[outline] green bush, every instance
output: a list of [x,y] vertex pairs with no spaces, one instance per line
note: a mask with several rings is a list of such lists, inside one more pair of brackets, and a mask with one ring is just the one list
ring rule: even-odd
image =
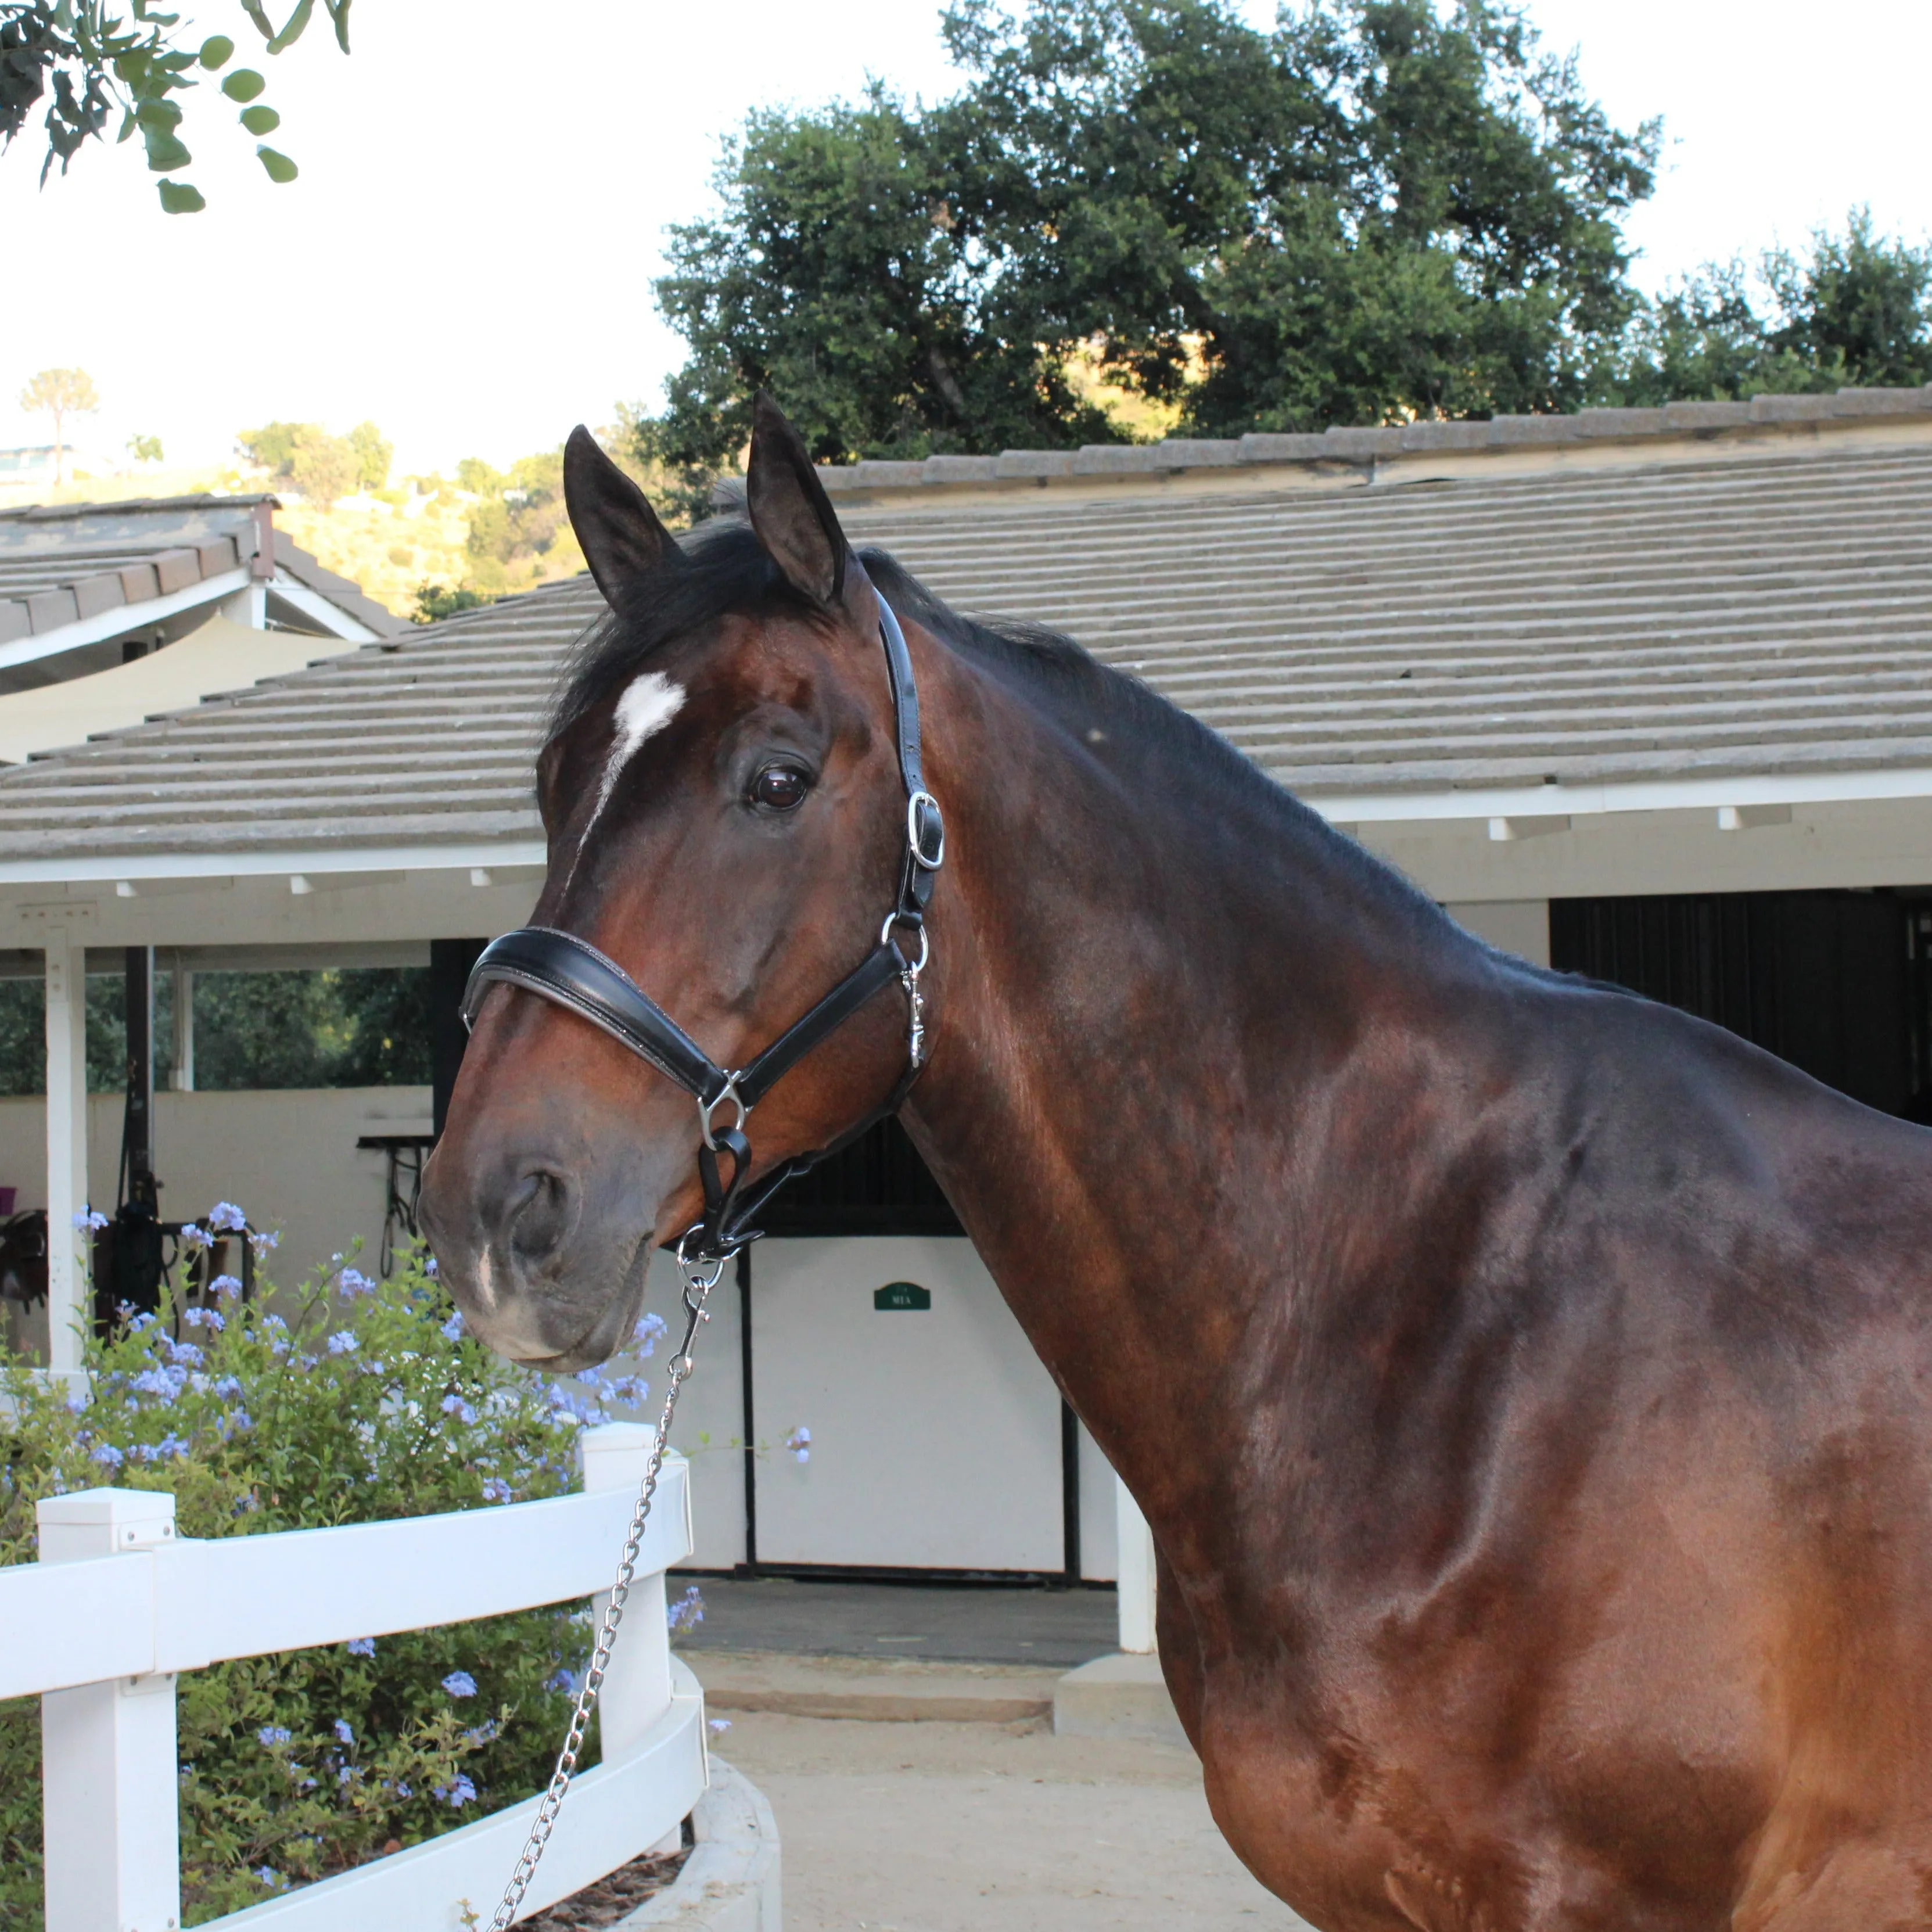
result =
[[[340,1258],[280,1312],[242,1300],[232,1277],[218,1278],[206,1306],[167,1305],[88,1348],[93,1400],[71,1400],[14,1360],[0,1367],[12,1419],[0,1417],[0,1564],[34,1560],[38,1499],[101,1484],[172,1492],[181,1535],[211,1538],[376,1520],[554,1496],[576,1486],[578,1430],[643,1400],[642,1382],[592,1370],[562,1384],[512,1367],[468,1337],[420,1253],[379,1284]],[[182,1852],[185,1923],[194,1924],[448,1829],[526,1797],[546,1782],[590,1640],[587,1605],[578,1604],[224,1664],[184,1676],[179,1693]],[[40,1928],[40,1738],[37,1700],[0,1703],[0,1925]],[[646,1354],[661,1324],[648,1316],[637,1340]],[[239,1212],[223,1206],[216,1222],[239,1226]]]

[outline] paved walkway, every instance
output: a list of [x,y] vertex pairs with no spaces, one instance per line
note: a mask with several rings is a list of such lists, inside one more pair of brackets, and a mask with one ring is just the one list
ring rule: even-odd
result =
[[[700,1577],[694,1580],[706,1606],[704,1622],[677,1640],[681,1649],[909,1659],[1071,1668],[1113,1651],[1118,1639],[1118,1601],[1112,1590]],[[675,1575],[668,1582],[674,1598],[687,1586]]]
[[756,1713],[736,1714],[716,1748],[767,1795],[782,1835],[785,1932],[1298,1932],[1308,1928],[1244,1871],[1212,1824],[1192,1753],[1178,1746],[1057,1737],[1043,1724],[866,1722]]

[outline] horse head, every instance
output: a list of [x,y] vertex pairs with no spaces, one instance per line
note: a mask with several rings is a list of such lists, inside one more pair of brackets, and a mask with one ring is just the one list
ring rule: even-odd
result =
[[[679,543],[640,492],[580,427],[566,448],[565,481],[570,517],[611,614],[579,645],[536,765],[548,870],[532,925],[585,943],[622,970],[719,1069],[741,1068],[881,949],[880,915],[894,907],[905,861],[908,813],[878,597],[844,536],[802,442],[775,405],[760,398],[748,460],[746,520],[719,520]],[[651,1251],[679,1239],[705,1212],[696,1162],[708,1120],[692,1095],[569,1006],[502,982],[472,987],[470,1042],[424,1181],[422,1214],[444,1280],[476,1334],[506,1355],[560,1370],[601,1361],[627,1340],[640,1309]],[[829,1143],[886,1104],[907,1070],[906,1000],[864,998],[828,1052],[808,1052],[760,1105],[755,1177]]]

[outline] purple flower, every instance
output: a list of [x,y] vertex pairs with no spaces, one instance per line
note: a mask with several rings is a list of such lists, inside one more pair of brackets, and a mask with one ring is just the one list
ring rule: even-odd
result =
[[327,1348],[330,1356],[340,1356],[355,1352],[359,1346],[358,1340],[352,1331],[344,1330],[332,1334],[328,1337]]
[[438,1265],[436,1259],[433,1255],[427,1257],[424,1263],[424,1272],[432,1279],[436,1278],[438,1274]]
[[193,1328],[208,1327],[218,1334],[226,1327],[225,1318],[217,1310],[196,1307],[185,1310],[183,1318],[188,1325]]
[[666,1332],[666,1324],[661,1316],[654,1312],[646,1312],[637,1323],[634,1330],[633,1340],[640,1357],[648,1358],[653,1352],[656,1340]]
[[333,1722],[333,1732],[340,1743],[346,1746],[352,1745],[355,1741],[353,1729],[345,1719],[339,1718]]
[[219,1231],[239,1232],[245,1230],[247,1224],[245,1215],[238,1206],[231,1202],[218,1202],[208,1217],[210,1228]]
[[90,1209],[76,1213],[72,1218],[72,1225],[76,1230],[99,1230],[109,1226],[109,1216],[98,1210]]
[[164,1335],[160,1339],[172,1362],[190,1367],[200,1367],[205,1360],[202,1348],[192,1342],[176,1342]]
[[242,1283],[233,1275],[225,1273],[215,1277],[210,1285],[210,1292],[224,1298],[237,1298],[242,1293]]
[[453,1391],[442,1399],[440,1406],[442,1413],[455,1416],[465,1426],[475,1424],[478,1419],[477,1412],[471,1405]]
[[481,1725],[466,1730],[462,1734],[464,1742],[473,1748],[481,1748],[494,1742],[498,1735],[499,1727],[496,1720],[490,1720]]
[[561,1668],[544,1684],[543,1689],[553,1693],[574,1693],[578,1687],[578,1680],[574,1674],[567,1668]]
[[224,1420],[223,1427],[225,1438],[251,1430],[253,1426],[252,1418],[245,1409],[238,1407],[229,1413]]
[[254,1875],[260,1882],[265,1886],[278,1889],[286,1888],[286,1881],[280,1874],[272,1868],[265,1865],[255,1870]]
[[208,1235],[197,1225],[190,1222],[182,1228],[178,1237],[178,1245],[182,1251],[187,1253],[197,1252],[209,1245]]
[[507,1503],[511,1501],[513,1492],[508,1483],[501,1478],[493,1476],[484,1479],[482,1486],[482,1492],[485,1502],[494,1503]]
[[452,1699],[464,1699],[477,1694],[477,1686],[472,1677],[466,1672],[455,1670],[442,1679],[441,1688]]
[[212,1385],[212,1392],[225,1400],[231,1399],[241,1393],[242,1386],[238,1378],[230,1374],[217,1378]]
[[446,1339],[453,1342],[461,1340],[465,1332],[464,1317],[460,1310],[458,1310],[452,1312],[448,1320],[442,1324],[440,1332]]
[[460,1808],[477,1797],[476,1786],[466,1774],[459,1773],[451,1784],[433,1786],[433,1795],[454,1808]]
[[783,1446],[800,1465],[810,1460],[811,1432],[808,1428],[802,1426],[794,1429],[785,1440]]
[[673,1631],[679,1631],[693,1628],[704,1619],[704,1606],[700,1591],[695,1585],[688,1588],[682,1598],[668,1606],[668,1627]]
[[714,1733],[721,1733],[731,1728],[731,1720],[721,1718],[710,1718],[706,1720],[708,1730]]
[[119,1468],[124,1460],[124,1452],[111,1444],[103,1442],[92,1450],[89,1460],[93,1462],[111,1468]]
[[338,1287],[344,1294],[352,1297],[375,1294],[378,1287],[377,1282],[354,1267],[344,1267],[338,1276]]
[[271,1725],[262,1727],[257,1732],[259,1742],[265,1747],[272,1748],[291,1742],[292,1733],[286,1727]]
[[250,1245],[257,1256],[274,1250],[279,1246],[279,1234],[272,1231],[259,1231],[250,1234]]
[[346,1648],[350,1655],[366,1658],[374,1657],[376,1652],[376,1643],[373,1638],[366,1637],[348,1641]]

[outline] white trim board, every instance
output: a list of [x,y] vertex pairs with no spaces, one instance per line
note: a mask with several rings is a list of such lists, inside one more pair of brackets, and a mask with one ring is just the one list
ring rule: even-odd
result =
[[0,884],[116,884],[127,880],[303,876],[313,879],[344,873],[373,875],[424,872],[487,872],[547,866],[546,846],[540,838],[502,843],[258,852],[215,850],[196,854],[162,853],[40,860],[0,860]]
[[1912,768],[1658,779],[1624,783],[1499,786],[1442,792],[1327,793],[1304,797],[1304,802],[1334,824],[1354,824],[1600,816],[1606,814],[1864,802],[1932,798],[1932,768]]

